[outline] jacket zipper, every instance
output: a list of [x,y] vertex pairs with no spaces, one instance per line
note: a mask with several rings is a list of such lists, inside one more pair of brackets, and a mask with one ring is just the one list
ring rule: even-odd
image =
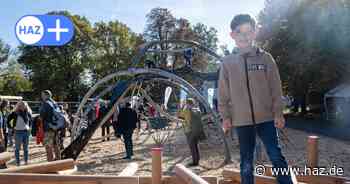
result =
[[251,113],[252,121],[255,128],[256,123],[255,118],[254,108],[252,98],[250,87],[250,84],[248,72],[248,66],[247,62],[248,54],[245,54],[243,55],[245,66],[246,82],[249,99],[249,102],[251,110]]

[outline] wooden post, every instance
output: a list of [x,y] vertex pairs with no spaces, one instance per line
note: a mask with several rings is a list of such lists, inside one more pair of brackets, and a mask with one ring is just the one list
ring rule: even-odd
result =
[[14,153],[4,152],[2,153],[0,153],[0,164],[6,164],[6,162],[7,162],[12,158],[13,154]]
[[175,167],[175,174],[185,182],[188,184],[209,184],[209,183],[200,177],[184,166],[180,164],[177,164]]
[[318,166],[318,147],[319,137],[317,136],[310,136],[308,137],[307,146],[307,166],[313,168]]
[[152,148],[152,184],[161,184],[162,180],[162,148]]
[[38,173],[43,174],[52,173],[56,173],[56,172],[65,170],[72,169],[74,168],[75,164],[73,159],[65,159],[67,160],[62,160],[50,162],[41,163],[24,166],[16,167],[0,170],[0,173]]

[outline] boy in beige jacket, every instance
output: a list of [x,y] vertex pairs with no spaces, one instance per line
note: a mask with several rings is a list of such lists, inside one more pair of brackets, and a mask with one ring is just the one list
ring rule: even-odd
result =
[[[237,47],[232,54],[225,57],[220,67],[218,95],[218,100],[219,110],[223,119],[223,127],[226,132],[234,126],[236,129],[240,145],[240,155],[241,161],[240,166],[241,172],[241,184],[254,184],[253,169],[254,153],[256,142],[256,135],[259,135],[265,146],[270,159],[274,168],[287,168],[288,166],[279,146],[276,128],[283,128],[285,123],[282,110],[283,110],[281,82],[277,66],[272,56],[254,45],[254,41],[256,37],[256,26],[255,20],[248,15],[241,14],[234,17],[231,23],[231,36],[235,41]],[[289,175],[280,175],[276,177],[280,184],[291,184],[292,182]]]

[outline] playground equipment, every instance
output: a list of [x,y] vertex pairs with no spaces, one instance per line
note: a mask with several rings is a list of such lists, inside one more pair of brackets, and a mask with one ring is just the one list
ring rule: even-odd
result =
[[[195,42],[180,40],[169,40],[165,41],[157,41],[144,44],[140,46],[138,52],[132,60],[135,67],[113,73],[105,77],[96,83],[86,94],[79,105],[73,125],[72,134],[72,142],[62,151],[62,158],[71,158],[76,159],[96,130],[110,118],[117,108],[120,103],[127,99],[136,95],[146,100],[155,107],[160,116],[149,118],[151,127],[157,129],[166,127],[170,121],[179,122],[183,121],[163,109],[156,103],[152,99],[148,94],[147,87],[153,83],[158,82],[184,91],[195,99],[200,104],[203,116],[211,117],[211,121],[216,125],[215,129],[224,141],[225,157],[225,162],[230,162],[230,154],[229,147],[222,129],[220,125],[220,119],[218,113],[210,107],[209,103],[197,89],[187,81],[179,76],[184,73],[189,74],[194,78],[213,81],[217,80],[217,72],[211,73],[205,73],[194,71],[191,67],[191,56],[196,49],[203,51],[218,60],[221,59],[219,55],[207,48]],[[186,65],[175,69],[176,61],[174,61],[172,69],[162,68],[151,68],[158,65],[148,63],[143,67],[136,67],[141,65],[141,59],[148,53],[156,53],[160,54],[171,53],[183,53],[186,61]],[[94,117],[93,109],[95,102],[102,98],[108,100],[107,108],[98,117]],[[153,49],[160,44],[186,45],[183,49],[176,45],[176,49],[162,50]],[[94,99],[89,101],[88,99]]]

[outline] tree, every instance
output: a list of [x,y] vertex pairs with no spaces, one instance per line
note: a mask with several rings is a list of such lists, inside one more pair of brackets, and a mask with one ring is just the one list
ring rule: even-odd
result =
[[[215,51],[217,50],[217,44],[218,40],[217,35],[217,30],[200,23],[193,25],[186,19],[182,18],[176,19],[169,10],[162,8],[154,8],[147,16],[147,24],[144,35],[146,41],[182,40],[188,40],[197,42]],[[185,64],[184,53],[176,53],[166,54],[164,53],[151,55],[152,59],[157,63],[159,67],[170,69],[178,68],[186,65]],[[193,48],[192,68],[196,71],[202,71],[215,70],[215,60],[205,52],[197,48]],[[158,49],[162,50],[187,48],[189,46],[185,44],[162,44],[152,49]],[[193,78],[190,73],[181,74],[181,76],[194,85],[199,86],[202,82]],[[165,88],[164,86],[154,88],[154,94],[159,94],[157,98],[161,98]]]
[[141,35],[138,35],[130,30],[126,25],[118,21],[112,21],[108,23],[100,22],[96,23],[94,27],[94,54],[90,64],[90,69],[92,73],[95,80],[100,79],[108,74],[112,73],[118,70],[126,69],[132,65],[131,61],[132,57],[136,54],[136,50],[137,46],[143,43],[143,39]]
[[[168,9],[164,8],[159,8],[159,7],[151,10],[146,16],[146,27],[144,33],[144,37],[146,41],[160,41],[169,40],[173,37],[175,30],[176,20],[175,18]],[[166,62],[168,55],[166,54],[160,54],[160,58],[156,55],[153,56],[153,60],[159,65],[166,66]],[[155,48],[156,49],[166,50],[170,48],[170,44],[164,43]]]
[[7,60],[9,56],[10,50],[10,46],[6,44],[0,39],[0,64]]
[[15,59],[10,59],[7,66],[6,67],[2,69],[2,74],[0,77],[1,78],[0,83],[0,94],[4,95],[21,96],[22,94],[23,93],[31,90],[31,82],[26,78],[25,78],[24,74],[21,69],[21,67],[17,62]]
[[[145,39],[149,41],[159,41],[168,40],[172,37],[175,30],[176,19],[175,18],[168,9],[164,8],[159,8],[159,7],[151,10],[146,16],[147,20],[145,21],[147,22],[145,31],[144,32]],[[161,45],[162,49],[166,49],[165,48],[166,45]]]
[[306,112],[306,102],[308,98],[308,94],[312,92],[323,94],[328,90],[334,87],[347,78],[349,71],[349,63],[350,55],[345,48],[349,47],[350,39],[348,26],[350,26],[349,2],[338,0],[333,1],[317,0],[301,0],[303,1],[291,0],[286,1],[278,0],[267,0],[265,7],[259,17],[259,22],[262,26],[258,37],[259,43],[275,57],[276,61],[279,66],[285,92],[294,96],[301,105],[303,112]]

